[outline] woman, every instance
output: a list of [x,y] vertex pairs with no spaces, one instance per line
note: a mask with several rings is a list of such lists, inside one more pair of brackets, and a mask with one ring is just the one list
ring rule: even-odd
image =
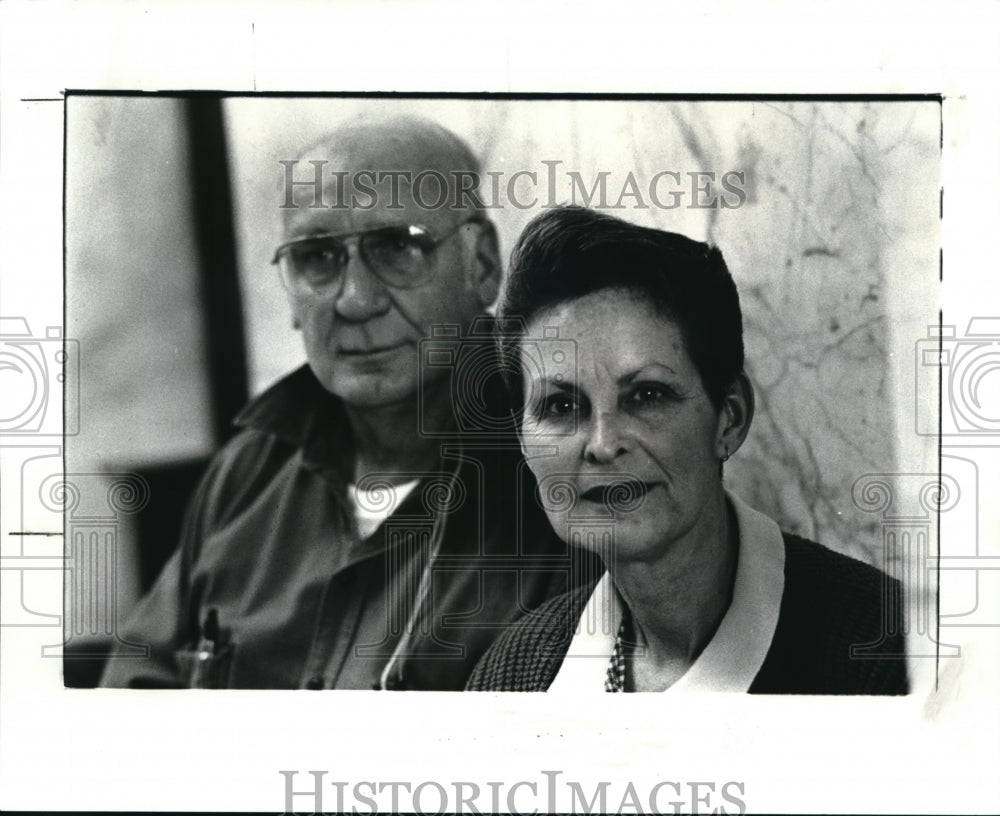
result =
[[899,610],[899,583],[865,564],[778,529],[774,521],[748,507],[723,487],[723,463],[741,448],[755,412],[752,387],[743,369],[742,319],[737,291],[719,249],[671,233],[643,228],[583,208],[566,207],[545,212],[530,223],[516,245],[500,308],[500,351],[521,415],[521,443],[552,525],[566,542],[599,553],[607,570],[598,583],[555,598],[505,632],[480,661],[468,684],[470,690],[635,691],[723,690],[760,693],[899,694],[908,692],[902,637],[896,618],[883,625],[883,610]]

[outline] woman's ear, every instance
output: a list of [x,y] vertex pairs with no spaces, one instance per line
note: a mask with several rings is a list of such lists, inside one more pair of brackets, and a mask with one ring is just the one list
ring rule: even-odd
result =
[[741,372],[733,381],[725,393],[719,419],[717,446],[717,454],[720,460],[725,461],[741,447],[749,431],[755,411],[755,401],[753,387],[745,372]]

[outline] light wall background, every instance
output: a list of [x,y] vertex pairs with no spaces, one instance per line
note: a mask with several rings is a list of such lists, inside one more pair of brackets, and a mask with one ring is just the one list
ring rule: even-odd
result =
[[[406,113],[427,116],[452,129],[478,151],[486,171],[535,171],[544,190],[545,160],[560,161],[558,202],[570,199],[567,171],[576,171],[589,183],[606,170],[611,204],[631,170],[642,191],[658,171],[743,171],[748,199],[737,209],[691,209],[689,194],[678,209],[636,208],[628,197],[618,216],[720,244],[742,295],[748,367],[759,401],[750,439],[725,469],[728,486],[788,529],[870,562],[883,563],[881,517],[855,506],[851,486],[864,474],[936,471],[934,439],[915,433],[917,413],[932,410],[937,396],[923,388],[915,347],[937,320],[941,109],[936,102],[733,102],[510,100],[293,99],[255,97],[224,101],[252,389],[256,394],[305,359],[270,258],[277,239],[284,170],[278,160],[293,159],[318,136],[355,117]],[[81,434],[67,441],[67,471],[114,469],[211,452],[203,326],[197,295],[186,146],[178,101],[167,98],[71,98],[67,118],[66,276],[67,333],[81,342]],[[492,211],[506,258],[519,232],[545,201],[527,210],[508,206]],[[525,183],[518,197],[532,198]]]
[[[881,518],[856,508],[850,488],[859,476],[932,466],[933,445],[913,433],[917,391],[914,345],[937,320],[940,164],[938,103],[401,100],[233,100],[227,102],[240,230],[253,387],[259,390],[305,359],[269,258],[277,241],[285,169],[277,162],[298,158],[303,147],[344,120],[404,113],[429,117],[452,129],[480,153],[484,170],[502,172],[505,180],[522,169],[538,173],[539,205],[525,210],[509,205],[492,211],[506,258],[521,229],[545,204],[546,161],[559,161],[557,201],[569,201],[572,190],[566,171],[577,171],[590,187],[600,171],[608,171],[608,204],[614,204],[630,170],[643,192],[658,171],[705,171],[746,173],[747,202],[737,209],[692,209],[689,187],[678,209],[638,208],[630,197],[614,215],[720,244],[741,293],[748,367],[758,398],[757,415],[747,444],[727,465],[728,486],[788,529],[877,564],[882,556]],[[522,203],[534,198],[526,179],[516,195]]]

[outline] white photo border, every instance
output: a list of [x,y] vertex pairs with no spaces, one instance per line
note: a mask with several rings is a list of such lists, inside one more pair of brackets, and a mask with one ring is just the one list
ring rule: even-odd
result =
[[[296,790],[308,788],[311,769],[346,782],[499,781],[543,784],[547,770],[592,787],[599,779],[647,790],[661,781],[743,783],[742,798],[750,812],[992,812],[1000,809],[994,774],[999,763],[998,628],[962,632],[963,658],[941,672],[938,692],[896,700],[715,697],[675,703],[635,694],[591,710],[542,695],[421,695],[357,692],[322,695],[273,692],[123,692],[64,689],[58,660],[31,660],[59,629],[5,625],[0,631],[0,809],[278,811],[284,806],[284,770],[298,770]],[[194,26],[186,8],[26,3],[3,8],[0,165],[4,314],[24,315],[32,327],[62,325],[62,220],[63,94],[66,90],[387,91],[788,94],[940,94],[944,97],[943,164],[947,198],[943,225],[945,322],[964,326],[989,303],[1000,304],[1000,280],[988,251],[999,220],[1000,57],[994,48],[1000,20],[996,8],[964,2],[949,6],[926,4],[908,7],[908,19],[866,14],[865,4],[847,3],[825,22],[785,6],[761,3],[739,11],[727,3],[699,13],[659,11],[658,24],[609,26],[603,14],[584,13],[572,31],[564,28],[573,8],[524,6],[486,22],[459,4],[438,4],[429,18],[384,8],[349,6],[328,15],[304,4],[251,5],[238,15],[211,7]],[[32,457],[61,455],[61,438],[2,441],[3,557],[11,558],[19,472]],[[962,449],[979,466],[981,496],[1000,495],[996,454],[989,448]],[[979,534],[995,562],[999,518],[986,500]],[[380,31],[380,49],[355,33]],[[816,46],[817,36],[840,45],[826,54]],[[315,53],[294,45],[318,37]],[[44,554],[30,568],[52,570]],[[4,568],[4,591],[15,571]],[[58,568],[52,590],[61,598]]]

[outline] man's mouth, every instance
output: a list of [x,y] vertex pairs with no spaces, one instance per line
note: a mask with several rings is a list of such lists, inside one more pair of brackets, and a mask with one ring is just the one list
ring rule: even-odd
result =
[[406,343],[399,343],[399,344],[370,347],[366,348],[340,348],[340,355],[351,357],[366,357],[389,353],[397,350],[403,347]]

